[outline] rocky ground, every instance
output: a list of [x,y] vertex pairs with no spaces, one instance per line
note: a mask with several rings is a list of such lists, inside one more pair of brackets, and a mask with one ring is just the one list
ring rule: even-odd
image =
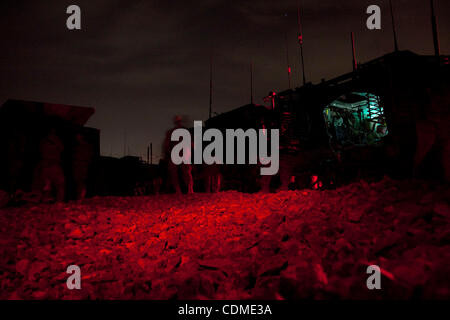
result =
[[[0,299],[11,299],[260,299],[341,298],[345,299],[450,298],[450,191],[447,186],[417,181],[393,181],[386,178],[381,182],[370,184],[360,182],[332,191],[290,191],[273,194],[245,194],[234,192],[177,196],[173,195],[121,198],[94,198],[81,203],[25,206],[0,210]],[[382,271],[381,290],[367,290],[367,265],[378,264]],[[81,267],[81,290],[67,290],[67,267],[74,264]]]

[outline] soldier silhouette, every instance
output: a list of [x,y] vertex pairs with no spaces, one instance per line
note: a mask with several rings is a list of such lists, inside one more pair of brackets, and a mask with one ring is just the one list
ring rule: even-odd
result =
[[92,145],[88,143],[85,139],[81,133],[77,133],[75,137],[76,141],[73,149],[72,162],[72,172],[76,190],[76,199],[81,200],[86,197],[87,183],[89,168],[93,158],[94,153]]
[[[185,186],[187,187],[187,193],[190,194],[194,192],[193,189],[194,184],[192,174],[192,167],[190,164],[186,164],[176,165],[172,162],[171,155],[172,150],[177,143],[171,140],[172,133],[177,129],[184,128],[183,121],[181,116],[175,116],[173,120],[174,128],[167,131],[164,143],[164,155],[166,163],[167,163],[168,179],[169,186],[173,187],[176,193],[181,195],[181,191],[179,175],[179,171],[181,171],[181,176]],[[185,157],[189,157],[192,155],[182,155]]]
[[40,154],[40,160],[35,170],[32,189],[35,192],[41,193],[43,201],[52,198],[53,192],[56,197],[56,201],[60,202],[65,200],[65,178],[63,170],[61,166],[61,158],[64,146],[61,140],[58,136],[55,129],[51,128],[47,136],[41,140],[39,148]]

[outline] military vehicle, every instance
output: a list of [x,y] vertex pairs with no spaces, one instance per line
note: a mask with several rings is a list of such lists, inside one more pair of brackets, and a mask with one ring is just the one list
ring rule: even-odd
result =
[[[448,56],[425,56],[406,51],[397,51],[357,66],[353,72],[316,84],[308,83],[302,87],[277,93],[272,92],[264,99],[266,106],[247,105],[211,118],[206,121],[206,127],[223,129],[230,128],[276,128],[280,130],[280,171],[278,176],[270,179],[271,189],[330,188],[358,179],[375,179],[387,174],[397,177],[409,177],[414,170],[423,175],[449,178],[449,112],[450,65]],[[249,191],[267,189],[267,182],[256,175],[259,171],[249,166],[230,168],[226,167],[222,171],[224,178],[223,187]],[[431,138],[429,131],[435,132]]]

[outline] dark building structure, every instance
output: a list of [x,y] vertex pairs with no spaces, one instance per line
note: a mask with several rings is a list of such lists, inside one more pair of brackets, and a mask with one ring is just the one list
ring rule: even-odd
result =
[[75,197],[75,188],[72,173],[73,151],[76,141],[76,136],[81,135],[86,142],[92,147],[93,157],[88,176],[88,194],[93,194],[95,181],[93,176],[99,155],[100,133],[97,129],[85,127],[86,121],[96,112],[94,108],[72,106],[66,105],[16,100],[7,100],[0,109],[0,148],[2,156],[0,158],[0,189],[5,190],[12,194],[19,190],[27,192],[32,190],[34,172],[41,156],[40,151],[40,143],[50,131],[54,131],[64,146],[61,163],[65,178],[66,198],[71,199]]

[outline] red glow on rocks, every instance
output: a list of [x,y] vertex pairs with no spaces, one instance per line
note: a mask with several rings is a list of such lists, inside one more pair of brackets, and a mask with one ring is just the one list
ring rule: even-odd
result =
[[[450,298],[448,281],[450,254],[448,240],[450,214],[448,188],[413,181],[399,182],[385,180],[378,183],[357,183],[332,191],[287,191],[274,194],[246,194],[230,192],[176,196],[172,195],[120,198],[96,198],[77,203],[31,206],[0,210],[0,267],[1,299],[245,299],[250,298],[277,299],[322,298],[366,299],[394,298]],[[369,262],[380,266],[383,275],[382,290],[369,291],[366,287],[366,269]],[[80,266],[82,278],[81,290],[67,290],[66,285],[66,268],[73,264]]]

